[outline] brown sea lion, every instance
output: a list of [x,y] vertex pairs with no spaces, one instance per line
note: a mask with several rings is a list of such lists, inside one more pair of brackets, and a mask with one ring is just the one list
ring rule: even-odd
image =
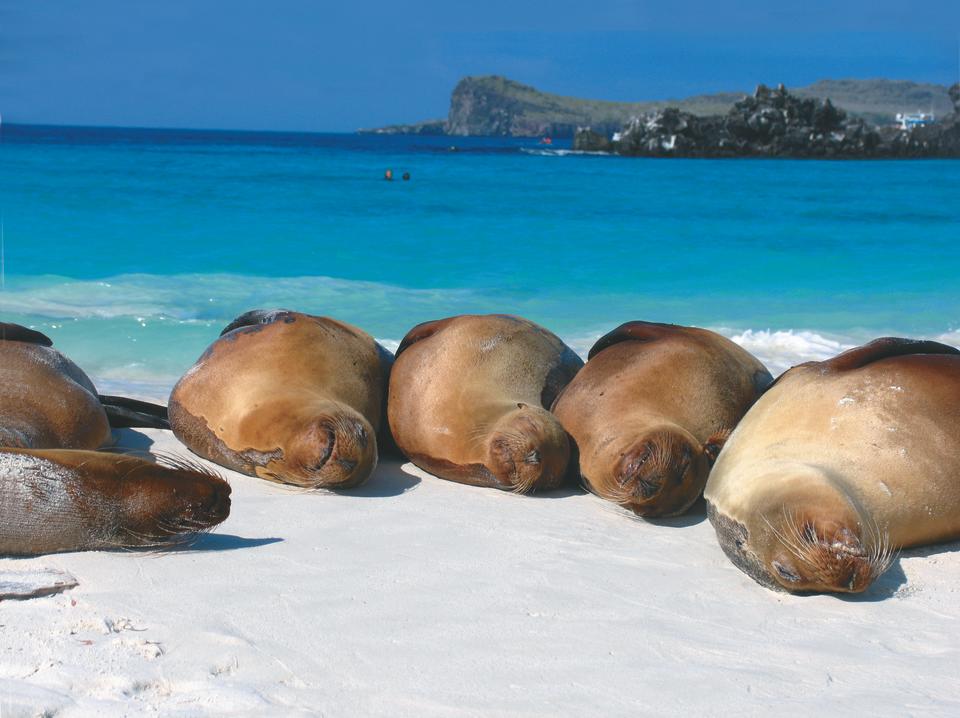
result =
[[129,455],[89,451],[112,443],[110,427],[144,426],[168,428],[165,407],[129,399],[98,395],[90,379],[79,367],[52,347],[51,339],[40,333],[15,324],[0,323],[0,448],[0,473],[0,554],[22,555],[101,548],[170,544],[225,520],[230,508],[228,484],[202,467],[168,458],[163,466]]
[[796,591],[861,592],[888,567],[893,549],[960,538],[960,350],[935,342],[884,338],[846,352],[830,360],[800,365],[786,372],[744,417],[718,458],[705,490],[708,512],[724,551],[738,567],[766,586]]
[[546,407],[584,364],[575,353],[551,332],[523,318],[503,315],[463,315],[417,325],[401,341],[390,381],[388,409],[390,427],[399,449],[418,466],[442,478],[479,486],[488,486],[520,492],[553,488],[562,483],[571,452],[565,431]]
[[699,498],[712,464],[728,434],[751,405],[773,381],[765,367],[748,352],[721,335],[699,328],[636,321],[623,324],[597,341],[590,352],[587,364],[562,392],[552,409],[578,446],[580,474],[593,492],[649,518],[682,514]]
[[26,448],[96,449],[111,443],[111,426],[148,426],[156,428],[167,428],[165,407],[118,397],[100,396],[89,378],[76,364],[52,347],[52,341],[41,333],[16,324],[0,323],[0,446]]
[[230,508],[230,487],[226,482],[201,466],[175,459],[164,459],[158,464],[130,455],[81,450],[42,450],[0,449],[0,555],[32,555],[56,552],[145,546],[160,547],[185,540],[185,535],[206,530],[226,519]]
[[176,385],[169,400],[170,423],[175,434],[192,452],[237,471],[274,481],[310,488],[348,488],[366,481],[377,464],[377,433],[381,427],[392,355],[362,330],[337,320],[283,310],[253,310],[233,320]]

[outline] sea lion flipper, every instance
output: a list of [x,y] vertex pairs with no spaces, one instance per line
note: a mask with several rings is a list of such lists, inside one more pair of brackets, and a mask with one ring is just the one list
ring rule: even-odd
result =
[[98,395],[107,416],[111,428],[127,428],[136,427],[147,428],[170,429],[167,407],[160,405],[128,398],[108,395]]
[[718,457],[720,452],[732,433],[732,429],[726,428],[718,431],[711,435],[706,441],[703,446],[704,452],[712,466]]
[[633,321],[625,323],[598,339],[589,352],[588,360],[593,358],[596,354],[613,345],[627,341],[636,341],[651,342],[684,330],[684,328],[677,325],[642,321]]
[[253,326],[269,324],[279,320],[290,321],[294,321],[293,312],[283,309],[272,309],[268,310],[260,309],[251,310],[240,315],[233,320],[221,331],[220,336],[223,336],[236,329],[249,326]]
[[403,338],[395,353],[395,357],[399,357],[401,353],[415,343],[428,338],[456,319],[458,317],[451,317],[443,319],[424,322],[413,327]]
[[934,341],[909,339],[894,337],[884,337],[872,341],[865,345],[848,350],[831,359],[819,363],[822,368],[838,372],[860,368],[877,361],[887,358],[899,356],[919,354],[960,354],[960,349]]
[[51,339],[42,333],[17,324],[12,323],[0,322],[0,340],[9,341],[17,341],[35,344],[50,347],[53,343]]

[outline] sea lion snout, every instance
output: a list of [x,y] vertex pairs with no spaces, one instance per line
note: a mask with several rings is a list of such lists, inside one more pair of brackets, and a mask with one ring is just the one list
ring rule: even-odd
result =
[[232,489],[228,483],[224,482],[211,485],[211,489],[208,496],[200,501],[198,505],[200,517],[213,524],[218,524],[225,520],[229,515],[232,503],[231,499]]
[[313,488],[349,488],[360,484],[368,478],[376,464],[377,458],[376,438],[372,427],[364,417],[347,407],[340,407],[309,422],[307,426],[292,439],[288,451],[287,470],[282,476],[283,481]]
[[226,481],[203,468],[177,459],[165,460],[168,465],[131,460],[131,467],[120,486],[120,525],[128,536],[145,544],[158,543],[169,539],[173,535],[206,530],[224,521],[230,514],[232,489]]
[[612,492],[617,500],[640,516],[669,516],[684,512],[697,498],[706,480],[708,469],[707,457],[695,439],[678,429],[663,429],[649,433],[636,441],[623,451],[613,470],[613,479],[616,484]]
[[558,487],[563,479],[570,456],[569,440],[559,423],[548,411],[519,402],[516,408],[498,421],[488,441],[488,459],[492,473],[500,488],[525,493],[535,490],[547,490]]
[[818,591],[852,593],[864,591],[889,565],[889,553],[881,548],[869,550],[855,531],[840,523],[828,520],[804,520],[790,517],[774,532],[779,544],[770,561],[770,573],[779,584],[791,591]]

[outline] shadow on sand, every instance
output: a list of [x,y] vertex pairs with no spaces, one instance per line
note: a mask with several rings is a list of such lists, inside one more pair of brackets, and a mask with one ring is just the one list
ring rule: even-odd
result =
[[185,551],[196,552],[200,551],[207,552],[228,551],[253,548],[285,541],[280,537],[247,538],[229,534],[219,533],[204,533],[183,546],[172,546],[170,550],[174,552]]
[[876,580],[867,591],[861,594],[837,594],[838,599],[849,602],[872,602],[884,600],[895,596],[908,582],[900,564],[903,558],[924,558],[940,554],[954,552],[960,549],[960,541],[949,542],[904,549],[898,553],[889,570]]
[[706,503],[702,496],[685,512],[679,516],[659,518],[646,518],[641,520],[654,525],[672,528],[685,528],[697,525],[703,522],[706,518]]
[[336,494],[350,497],[371,498],[380,498],[398,496],[416,487],[421,482],[420,478],[402,471],[401,464],[398,460],[388,459],[379,464],[367,482],[360,486],[351,489],[337,490]]
[[960,541],[949,542],[904,549],[898,552],[889,570],[875,581],[868,590],[861,594],[845,594],[838,596],[842,600],[853,602],[869,602],[882,600],[892,597],[908,582],[900,564],[901,560],[905,558],[924,558],[945,553],[950,553],[960,550]]
[[146,435],[138,431],[127,428],[113,429],[113,434],[116,441],[113,448],[123,451],[138,452],[148,452],[154,443],[153,439]]

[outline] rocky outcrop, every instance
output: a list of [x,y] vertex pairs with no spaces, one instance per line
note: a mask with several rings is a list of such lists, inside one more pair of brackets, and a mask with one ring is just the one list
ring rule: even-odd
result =
[[575,132],[573,140],[573,147],[579,151],[600,152],[611,152],[614,148],[614,142],[604,134],[595,131],[590,127],[578,127]]
[[577,127],[582,124],[594,124],[600,132],[612,133],[630,116],[633,105],[618,103],[582,100],[543,93],[530,86],[497,76],[474,78],[470,77],[462,79],[453,90],[445,133],[455,136],[572,137]]
[[[720,93],[694,96],[683,100],[667,102],[661,101],[630,103],[583,99],[542,92],[533,87],[499,76],[482,76],[463,78],[453,90],[447,119],[443,126],[443,133],[456,136],[572,137],[578,126],[589,125],[597,132],[608,135],[619,129],[630,117],[673,104],[696,114],[707,114],[725,111],[741,94],[737,93]],[[409,129],[409,134],[422,134],[420,127],[424,124],[436,127],[435,121],[418,125],[398,125],[361,132],[396,134]]]
[[[610,143],[614,152],[627,156],[670,157],[772,157],[851,158],[914,156],[960,156],[960,124],[957,112],[937,124],[906,131],[889,128],[881,131],[860,118],[852,117],[826,99],[801,98],[791,94],[781,85],[774,90],[760,84],[752,97],[744,97],[725,115],[702,117],[672,107],[634,118],[620,132],[616,141]],[[575,136],[574,149],[588,151],[600,149],[602,142],[585,131]]]
[[441,136],[446,134],[446,120],[432,120],[413,124],[404,124],[392,125],[380,128],[362,129],[358,130],[359,134],[403,135]]

